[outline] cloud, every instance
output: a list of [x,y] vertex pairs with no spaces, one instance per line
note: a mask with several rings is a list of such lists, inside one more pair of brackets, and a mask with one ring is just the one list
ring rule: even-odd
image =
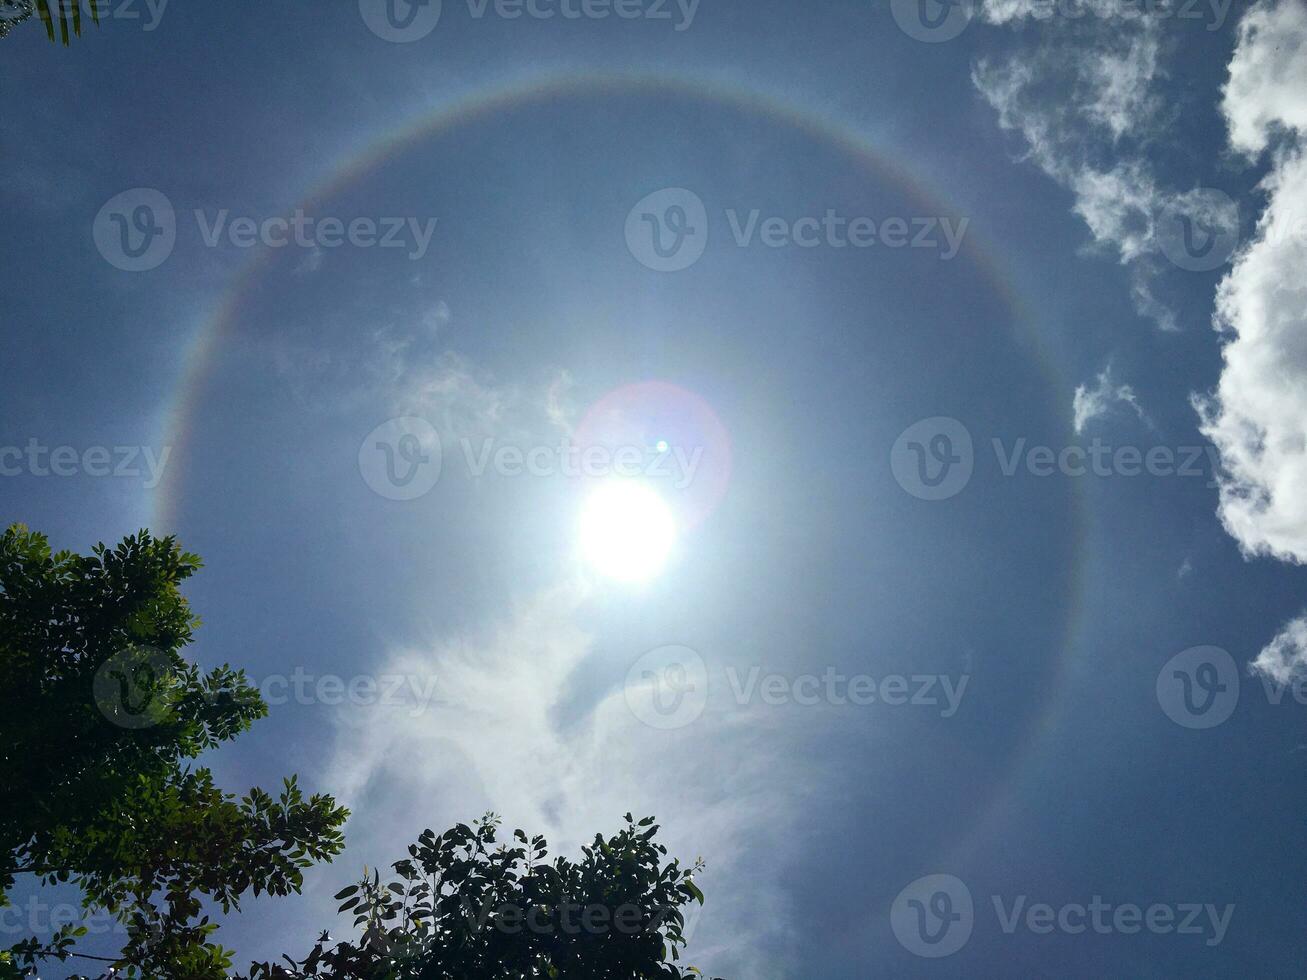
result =
[[1251,671],[1269,678],[1279,684],[1288,684],[1307,674],[1307,615],[1302,615],[1288,622],[1250,665]]
[[1296,0],[1261,2],[1248,11],[1239,27],[1238,45],[1230,66],[1229,78],[1224,94],[1223,109],[1229,127],[1231,143],[1236,149],[1249,154],[1258,154],[1267,148],[1276,133],[1285,132],[1301,135],[1307,129],[1307,7]]
[[1307,7],[1296,1],[1263,2],[1251,8],[1241,23],[1223,103],[1233,147],[1249,155],[1271,154],[1271,168],[1261,185],[1268,202],[1253,240],[1242,250],[1218,291],[1215,325],[1225,336],[1223,371],[1214,393],[1195,398],[1203,432],[1219,449],[1222,461],[1219,512],[1225,526],[1248,556],[1267,555],[1298,564],[1307,563],[1307,359],[1307,165],[1302,138],[1307,130],[1307,69],[1302,54],[1307,38]]
[[[998,114],[1000,127],[1020,135],[1026,147],[1025,158],[1073,194],[1073,211],[1088,225],[1095,246],[1131,268],[1131,296],[1137,311],[1167,331],[1177,330],[1176,314],[1155,296],[1154,281],[1165,268],[1156,226],[1159,215],[1183,202],[1184,196],[1160,186],[1141,147],[1163,131],[1162,106],[1155,84],[1164,76],[1159,20],[1146,13],[1124,18],[1114,0],[1094,0],[1087,5],[1091,14],[1078,18],[1058,16],[1055,23],[1044,24],[1035,43],[1021,43],[1011,56],[979,59],[973,70],[973,83]],[[1027,20],[1046,21],[1049,5],[1028,0],[992,0],[981,9],[990,24],[1024,26]]]
[[[330,770],[354,816],[350,828],[351,852],[386,861],[401,858],[404,845],[427,826],[443,827],[493,809],[508,826],[546,835],[555,853],[574,854],[598,832],[615,831],[626,811],[657,816],[671,854],[689,862],[703,854],[709,865],[702,882],[710,898],[691,941],[688,962],[730,975],[764,978],[785,976],[780,960],[788,922],[777,856],[805,780],[792,764],[758,749],[755,729],[711,710],[683,729],[663,732],[643,725],[628,706],[621,685],[628,659],[615,671],[596,664],[595,657],[612,655],[578,624],[590,592],[579,583],[563,583],[513,607],[480,635],[445,637],[393,651],[380,674],[436,679],[439,704],[425,711],[345,708]],[[614,685],[595,692],[589,683],[595,674],[612,676]]]
[[1074,426],[1077,434],[1082,434],[1089,422],[1108,415],[1116,404],[1127,404],[1142,421],[1148,420],[1131,385],[1118,384],[1113,380],[1110,366],[1099,374],[1093,386],[1082,384],[1076,388],[1073,398]]

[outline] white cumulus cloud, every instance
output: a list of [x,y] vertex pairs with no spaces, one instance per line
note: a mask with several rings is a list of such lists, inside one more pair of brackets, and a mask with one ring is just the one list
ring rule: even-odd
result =
[[1302,55],[1307,38],[1307,6],[1299,0],[1261,0],[1242,20],[1223,104],[1234,148],[1251,155],[1269,154],[1272,168],[1261,184],[1268,201],[1253,240],[1245,246],[1219,290],[1215,322],[1225,337],[1223,372],[1213,394],[1195,399],[1204,433],[1219,448],[1222,461],[1219,510],[1224,524],[1247,555],[1267,555],[1298,564],[1307,563],[1307,274],[1307,167],[1303,139],[1307,126],[1307,68]]

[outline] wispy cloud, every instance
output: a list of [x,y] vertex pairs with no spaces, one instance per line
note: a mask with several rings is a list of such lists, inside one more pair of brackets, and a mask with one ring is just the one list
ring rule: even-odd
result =
[[[1134,17],[1119,17],[1119,4],[1091,0],[1089,8],[1103,7],[1102,16],[1058,17],[1023,37],[1012,55],[979,59],[973,70],[974,85],[997,112],[1001,127],[1022,137],[1026,159],[1073,194],[1073,211],[1084,220],[1093,237],[1093,245],[1130,267],[1131,295],[1137,311],[1166,331],[1178,330],[1175,312],[1157,297],[1155,283],[1165,266],[1157,228],[1159,214],[1184,204],[1187,196],[1160,186],[1144,148],[1164,131],[1163,105],[1156,86],[1164,76],[1161,29],[1157,17],[1143,12]],[[1026,0],[993,0],[982,7],[983,16],[992,24],[1027,28],[1049,5]]]
[[1253,672],[1269,678],[1280,684],[1288,684],[1307,674],[1307,614],[1289,621],[1250,665]]
[[602,652],[596,639],[577,624],[590,594],[583,585],[565,582],[516,605],[478,635],[447,637],[393,651],[382,670],[389,674],[437,678],[441,705],[422,713],[353,710],[342,715],[332,771],[355,815],[350,826],[352,853],[401,855],[402,845],[430,823],[452,823],[489,809],[504,815],[507,823],[547,835],[554,849],[573,853],[597,832],[614,829],[625,811],[658,815],[670,853],[692,861],[701,854],[710,861],[705,886],[710,898],[694,936],[688,962],[737,975],[761,978],[788,976],[781,958],[787,928],[782,884],[771,860],[779,855],[782,834],[794,816],[786,800],[801,799],[802,772],[784,758],[760,750],[750,726],[709,711],[691,725],[672,732],[646,727],[629,708],[620,683],[626,670],[608,671],[618,683],[596,694],[585,681]]
[[1135,391],[1130,385],[1117,383],[1114,379],[1110,365],[1097,376],[1093,385],[1081,384],[1076,388],[1073,398],[1074,427],[1077,434],[1081,434],[1090,422],[1108,415],[1117,405],[1125,405],[1132,409],[1140,420],[1147,422],[1147,417],[1137,398]]

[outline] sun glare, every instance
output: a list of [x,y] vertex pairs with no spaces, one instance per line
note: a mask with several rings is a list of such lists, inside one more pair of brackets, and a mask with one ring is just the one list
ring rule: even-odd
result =
[[616,580],[633,583],[649,580],[660,572],[670,555],[675,535],[675,522],[668,506],[656,492],[644,485],[623,480],[616,480],[600,487],[589,497],[582,512],[580,525],[581,551],[585,559],[600,572]]

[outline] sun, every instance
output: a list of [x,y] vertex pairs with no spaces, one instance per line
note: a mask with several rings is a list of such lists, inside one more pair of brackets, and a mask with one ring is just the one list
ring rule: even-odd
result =
[[670,555],[675,539],[675,522],[670,508],[656,492],[641,483],[624,480],[613,480],[597,488],[586,501],[580,518],[580,546],[583,557],[595,568],[606,576],[622,582],[637,583],[649,580],[661,571]]

